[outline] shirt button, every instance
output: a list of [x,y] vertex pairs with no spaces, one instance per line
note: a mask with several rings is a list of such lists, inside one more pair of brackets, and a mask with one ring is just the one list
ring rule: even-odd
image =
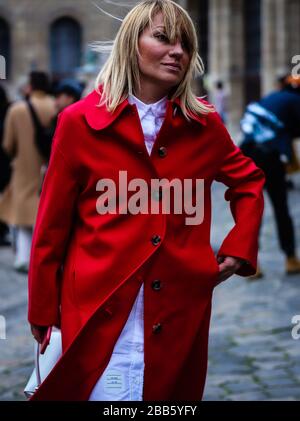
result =
[[155,334],[161,332],[162,328],[162,327],[161,323],[156,323],[158,324],[154,324],[152,328],[154,334],[155,332]]
[[159,291],[161,288],[161,281],[159,280],[154,280],[152,283],[152,289],[156,291]]
[[161,239],[162,238],[158,235],[153,235],[152,239],[151,240],[153,245],[156,246],[160,243]]
[[162,146],[158,149],[158,153],[161,158],[164,158],[167,154],[167,148]]
[[136,349],[137,349],[138,352],[143,352],[144,348],[143,345],[137,345]]

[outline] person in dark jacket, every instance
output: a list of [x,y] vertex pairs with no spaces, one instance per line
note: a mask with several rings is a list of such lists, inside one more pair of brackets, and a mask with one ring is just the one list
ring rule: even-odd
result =
[[56,106],[58,113],[60,112],[68,106],[80,100],[84,89],[84,84],[79,81],[75,79],[67,78],[69,79],[64,79],[60,81],[54,89]]
[[[287,274],[300,273],[300,260],[296,257],[295,233],[288,206],[286,175],[286,166],[292,159],[292,143],[295,138],[300,136],[300,79],[289,76],[285,80],[285,84],[282,89],[271,93],[264,97],[259,101],[248,105],[241,123],[241,127],[244,137],[240,146],[244,154],[252,158],[256,165],[265,171],[266,181],[265,187],[273,207],[280,246],[286,257],[285,269]],[[257,279],[263,275],[259,267],[256,275]]]
[[[4,127],[4,122],[7,111],[10,104],[7,97],[5,89],[0,85],[0,193],[3,191],[9,180],[10,176],[10,160],[5,152],[2,147],[2,143]],[[0,221],[0,246],[7,246],[11,244],[7,237],[9,230],[8,226],[4,222]]]
[[[82,82],[80,82],[75,79],[68,78],[60,81],[57,84],[53,89],[55,97],[55,102],[56,114],[53,118],[51,122],[50,129],[54,135],[57,124],[58,118],[58,114],[62,112],[65,108],[76,102],[80,100],[85,86]],[[48,166],[48,162],[45,162],[41,169],[41,180],[42,178],[39,194],[41,194],[42,187]]]
[[[27,274],[30,255],[30,250],[32,238],[32,229],[35,223],[39,200],[38,191],[41,178],[40,171],[44,159],[37,146],[35,125],[27,101],[21,100],[10,106],[6,114],[3,135],[3,148],[12,161],[12,170],[9,182],[1,194],[0,203],[0,220],[9,225],[15,234],[15,249],[14,270]],[[28,78],[28,92],[30,92],[30,101],[43,127],[48,127],[55,113],[54,99],[48,93],[48,76],[42,71],[31,71]]]

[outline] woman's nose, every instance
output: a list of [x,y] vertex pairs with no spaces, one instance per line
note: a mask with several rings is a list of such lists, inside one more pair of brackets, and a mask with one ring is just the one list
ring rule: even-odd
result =
[[170,55],[174,56],[174,55],[178,56],[182,56],[183,54],[183,49],[181,41],[177,40],[178,41],[174,44],[172,46],[169,52]]

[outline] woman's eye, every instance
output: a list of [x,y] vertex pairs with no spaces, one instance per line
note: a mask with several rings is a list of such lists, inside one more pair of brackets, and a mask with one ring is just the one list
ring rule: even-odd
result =
[[166,42],[168,42],[168,37],[166,35],[162,34],[155,34],[155,37],[160,40]]
[[181,42],[182,48],[186,50],[187,51],[191,50],[190,49],[190,45],[187,39],[185,38],[187,37],[183,37],[181,40]]
[[189,51],[189,46],[187,42],[182,42],[181,44],[183,49],[187,51]]

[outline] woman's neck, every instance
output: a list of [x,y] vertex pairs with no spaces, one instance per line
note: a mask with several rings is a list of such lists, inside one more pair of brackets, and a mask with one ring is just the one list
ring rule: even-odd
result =
[[137,90],[133,92],[134,96],[135,96],[141,101],[146,104],[150,104],[158,102],[160,99],[168,95],[169,91],[169,89],[163,89],[159,86],[154,86],[151,84],[150,84],[145,83],[141,84],[141,90],[139,91]]

